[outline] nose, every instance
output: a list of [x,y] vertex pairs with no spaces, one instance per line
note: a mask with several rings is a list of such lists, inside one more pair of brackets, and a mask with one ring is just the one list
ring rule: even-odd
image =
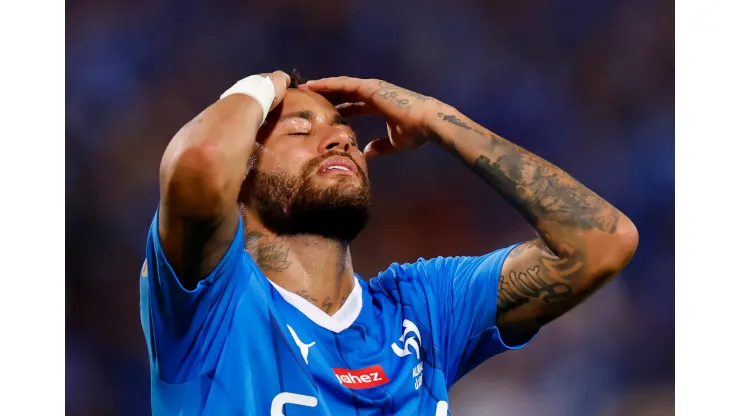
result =
[[345,152],[349,152],[352,146],[353,140],[353,134],[342,128],[334,128],[320,144],[319,149],[321,153],[331,150],[337,150]]

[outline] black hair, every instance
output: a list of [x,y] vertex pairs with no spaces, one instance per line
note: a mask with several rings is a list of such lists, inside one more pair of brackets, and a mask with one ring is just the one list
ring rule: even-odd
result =
[[290,75],[290,83],[288,87],[289,88],[297,88],[299,84],[300,85],[304,83],[304,81],[296,69],[294,69]]

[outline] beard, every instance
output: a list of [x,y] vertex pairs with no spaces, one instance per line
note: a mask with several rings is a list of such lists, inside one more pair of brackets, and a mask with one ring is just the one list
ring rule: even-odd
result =
[[357,178],[350,176],[338,176],[336,182],[329,186],[318,186],[314,183],[312,173],[323,161],[332,156],[348,156],[338,152],[330,153],[309,161],[297,176],[280,173],[266,173],[255,169],[248,175],[244,189],[248,194],[250,205],[255,211],[262,224],[268,229],[278,235],[284,236],[295,235],[313,235],[345,242],[350,242],[362,231],[368,222],[372,206],[371,188],[366,175],[358,166],[358,172],[361,182],[357,184]]

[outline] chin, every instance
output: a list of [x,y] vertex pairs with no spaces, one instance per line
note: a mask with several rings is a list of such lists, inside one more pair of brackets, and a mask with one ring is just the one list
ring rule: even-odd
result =
[[333,175],[330,177],[320,177],[312,179],[310,184],[313,189],[324,191],[329,191],[333,190],[353,193],[363,193],[365,187],[369,185],[357,175]]

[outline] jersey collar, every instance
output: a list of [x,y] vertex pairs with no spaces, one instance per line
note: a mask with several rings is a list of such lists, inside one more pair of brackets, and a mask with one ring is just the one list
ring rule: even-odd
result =
[[334,315],[329,315],[312,303],[298,295],[283,288],[268,279],[277,292],[282,296],[284,300],[296,308],[315,324],[333,332],[338,333],[350,327],[355,321],[359,315],[362,309],[363,298],[362,293],[362,286],[355,275],[354,282],[354,286],[346,301]]

